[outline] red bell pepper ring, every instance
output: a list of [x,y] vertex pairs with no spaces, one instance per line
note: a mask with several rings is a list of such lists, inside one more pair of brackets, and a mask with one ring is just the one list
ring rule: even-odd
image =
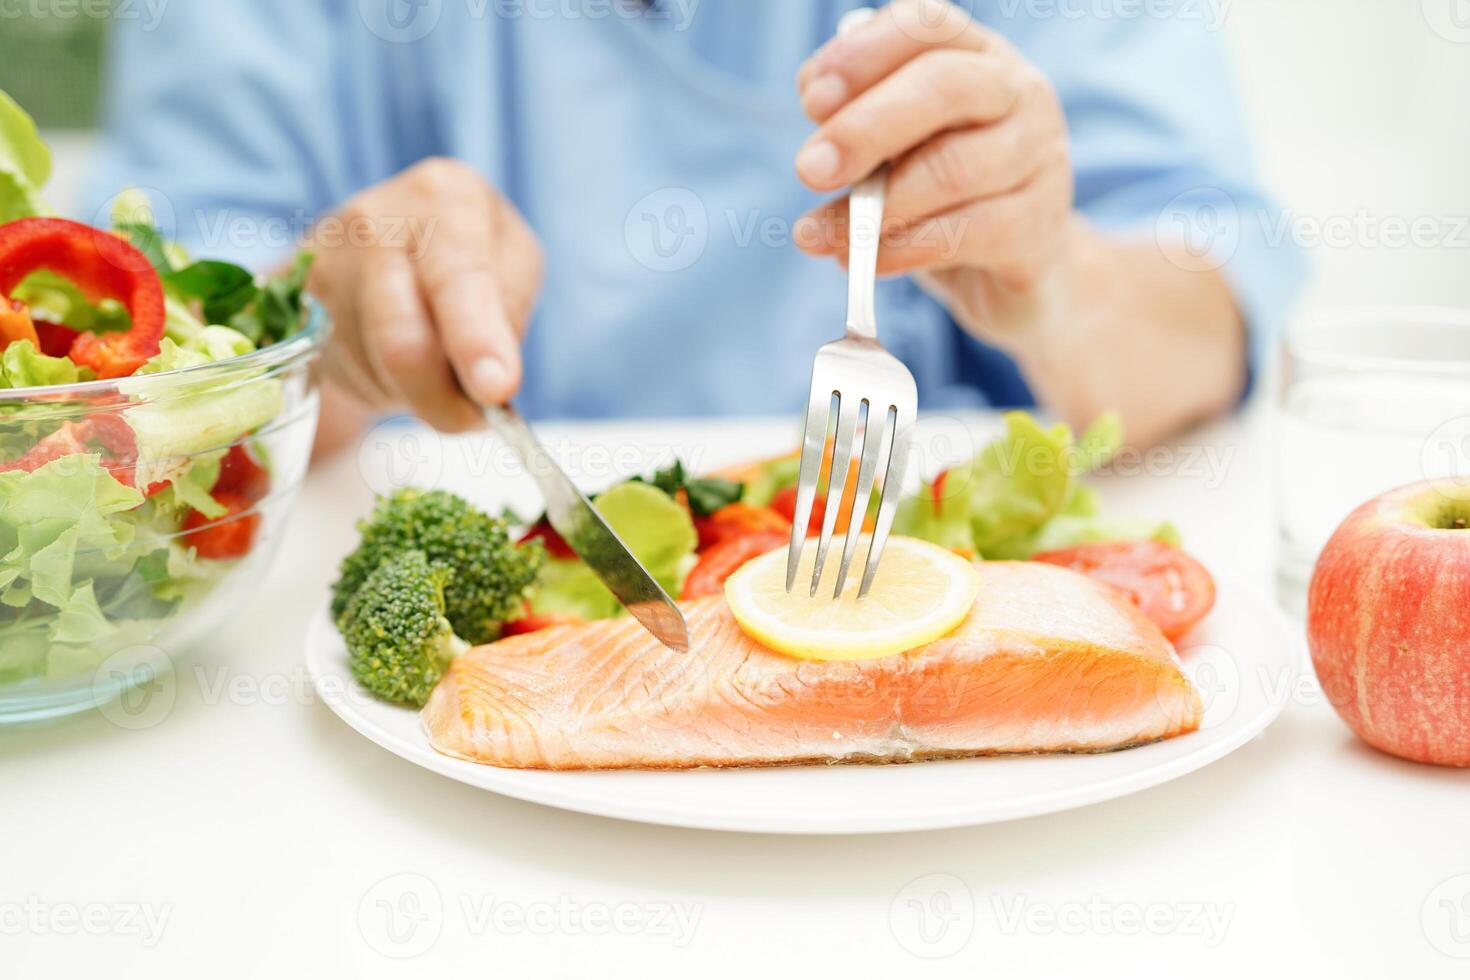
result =
[[75,339],[67,355],[80,366],[92,369],[100,379],[129,376],[159,352],[165,321],[165,304],[160,278],[145,255],[115,234],[61,218],[29,218],[0,225],[0,296],[7,296],[30,274],[45,269],[69,279],[94,303],[106,297],[120,301],[128,311],[132,322],[130,330],[99,335],[84,332]]

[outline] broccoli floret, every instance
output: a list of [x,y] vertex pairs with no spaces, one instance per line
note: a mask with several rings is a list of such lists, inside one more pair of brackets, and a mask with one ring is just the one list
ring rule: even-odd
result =
[[340,620],[358,589],[383,561],[413,549],[421,550],[430,562],[453,569],[453,576],[445,589],[445,614],[457,635],[474,645],[496,640],[500,624],[519,613],[545,555],[538,543],[518,548],[510,538],[505,521],[484,514],[459,497],[446,492],[406,488],[380,498],[372,514],[358,525],[362,536],[359,547],[343,560],[333,591],[332,613]]
[[445,616],[445,586],[453,579],[454,571],[442,565],[430,563],[423,551],[411,550],[386,560],[368,576],[341,618],[340,627],[350,655],[350,667],[355,678],[374,695],[391,702],[421,707],[453,658],[468,647],[455,633]]

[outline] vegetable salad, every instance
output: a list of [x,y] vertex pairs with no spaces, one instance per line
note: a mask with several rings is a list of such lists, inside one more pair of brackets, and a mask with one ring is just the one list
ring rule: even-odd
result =
[[[130,192],[119,196],[109,228],[98,228],[56,217],[41,195],[51,168],[49,152],[25,111],[0,91],[0,683],[86,674],[109,652],[156,637],[164,624],[251,551],[261,518],[255,508],[271,491],[271,462],[251,435],[281,412],[282,385],[262,369],[209,375],[213,380],[153,377],[246,355],[302,329],[306,315],[302,292],[311,257],[304,256],[284,275],[263,279],[229,263],[194,259],[155,229],[145,197]],[[93,380],[112,381],[112,389],[43,390]]]

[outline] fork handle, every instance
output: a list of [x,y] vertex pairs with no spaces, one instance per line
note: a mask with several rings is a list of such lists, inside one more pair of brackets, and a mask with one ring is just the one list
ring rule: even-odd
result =
[[[850,194],[847,335],[877,341],[875,303],[877,258],[880,242],[888,172],[888,164],[883,164],[867,177],[852,187]],[[877,12],[871,8],[858,8],[844,15],[838,23],[838,36],[848,35],[871,19]]]
[[848,335],[877,341],[875,305],[876,267],[880,242],[888,171],[885,163],[871,175],[853,187],[850,193],[849,251],[848,273],[849,279],[847,325]]

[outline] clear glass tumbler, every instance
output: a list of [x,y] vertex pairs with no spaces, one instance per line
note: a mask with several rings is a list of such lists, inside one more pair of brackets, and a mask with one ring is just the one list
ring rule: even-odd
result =
[[1299,614],[1304,612],[1306,591],[1319,552],[1340,522],[1358,505],[1394,487],[1428,479],[1470,479],[1470,310],[1423,308],[1386,308],[1337,313],[1302,319],[1287,330],[1277,430],[1278,591],[1283,607]]

